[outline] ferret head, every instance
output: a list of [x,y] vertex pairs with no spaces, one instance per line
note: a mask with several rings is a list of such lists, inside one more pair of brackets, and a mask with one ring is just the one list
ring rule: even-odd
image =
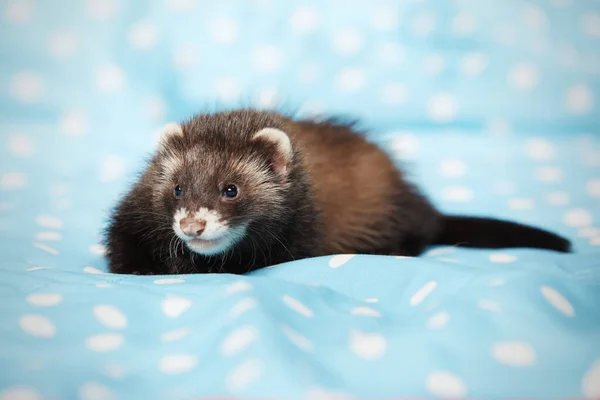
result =
[[293,168],[294,154],[290,139],[284,130],[282,121],[269,114],[245,112],[198,116],[184,124],[171,123],[164,127],[159,148],[153,160],[152,177],[154,189],[152,201],[156,212],[164,213],[171,225],[174,234],[185,243],[192,252],[210,256],[226,253],[247,236],[283,213],[290,174]]

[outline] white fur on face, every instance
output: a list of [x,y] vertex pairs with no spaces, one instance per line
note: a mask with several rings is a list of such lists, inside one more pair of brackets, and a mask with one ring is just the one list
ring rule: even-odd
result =
[[[202,207],[193,214],[184,208],[178,209],[174,215],[173,228],[176,235],[187,244],[188,248],[197,253],[205,255],[214,255],[223,253],[229,249],[236,243],[243,238],[246,232],[246,227],[242,226],[230,228],[226,222],[222,221],[218,212]],[[206,221],[206,225],[202,234],[194,238],[188,236],[184,234],[180,226],[180,221],[188,216],[193,218]]]

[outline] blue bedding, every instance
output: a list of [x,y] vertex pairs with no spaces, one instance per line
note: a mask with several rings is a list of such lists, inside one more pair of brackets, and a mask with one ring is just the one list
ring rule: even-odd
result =
[[[0,97],[0,399],[187,399],[212,397],[311,399],[407,397],[534,398],[600,398],[600,45],[600,4],[592,1],[502,1],[492,19],[479,1],[357,3],[265,0],[213,2],[186,0],[148,2],[119,0],[74,2],[2,1]],[[249,104],[264,107],[286,100],[300,104],[297,115],[347,111],[362,117],[370,139],[384,147],[442,211],[500,217],[528,223],[560,233],[574,242],[573,254],[530,249],[481,250],[437,246],[418,258],[340,255],[291,262],[243,275],[122,276],[107,273],[100,237],[110,209],[136,176],[163,123],[187,117],[192,112]]]

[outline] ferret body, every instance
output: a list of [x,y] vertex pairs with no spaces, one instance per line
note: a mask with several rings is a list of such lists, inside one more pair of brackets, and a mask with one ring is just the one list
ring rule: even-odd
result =
[[276,113],[248,110],[199,115],[182,124],[170,124],[165,127],[161,143],[139,180],[122,199],[112,214],[106,234],[107,254],[110,272],[142,274],[223,273],[243,273],[267,266],[309,257],[346,253],[417,256],[430,244],[447,244],[490,248],[513,247],[530,247],[569,252],[570,243],[555,234],[520,224],[492,219],[442,215],[403,175],[386,153],[370,142],[351,125],[332,121],[296,121]]

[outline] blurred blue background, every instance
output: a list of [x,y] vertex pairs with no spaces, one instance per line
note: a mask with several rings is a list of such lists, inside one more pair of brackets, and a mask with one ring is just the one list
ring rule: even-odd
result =
[[[407,0],[403,1],[279,0],[0,0],[0,299],[0,399],[78,398],[88,400],[153,398],[176,399],[229,394],[241,396],[299,399],[339,396],[387,397],[399,394],[442,397],[600,398],[600,0]],[[243,277],[200,275],[166,278],[107,275],[101,233],[110,209],[136,176],[165,122],[235,106],[277,107],[303,117],[335,113],[361,118],[372,139],[382,144],[442,210],[504,217],[550,229],[573,240],[575,253],[566,255],[530,249],[475,250],[436,247],[417,259],[344,255],[290,263]]]

